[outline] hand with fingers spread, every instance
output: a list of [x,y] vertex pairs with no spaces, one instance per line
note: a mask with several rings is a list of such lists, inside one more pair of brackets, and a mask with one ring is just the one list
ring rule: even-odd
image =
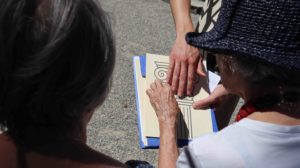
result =
[[159,122],[160,136],[159,159],[158,164],[158,168],[176,167],[176,161],[178,157],[177,141],[176,128],[176,123],[178,114],[180,111],[179,107],[169,84],[163,84],[157,79],[150,87],[147,91],[150,101],[152,105],[155,110]]
[[172,90],[180,97],[187,95],[189,96],[192,94],[194,81],[197,72],[200,76],[205,76],[205,72],[203,70],[202,62],[203,58],[200,54],[200,50],[186,43],[185,37],[188,32],[194,32],[195,30],[191,17],[190,12],[190,0],[170,0],[170,4],[175,25],[176,31],[176,39],[172,47],[170,54],[169,69],[168,68],[167,82],[172,86]]
[[200,51],[199,49],[194,47],[187,44],[184,37],[177,37],[177,38],[173,46],[171,51],[169,65],[167,81],[172,86],[172,90],[177,93],[179,97],[186,95],[190,96],[192,94],[194,81],[196,76],[196,71],[200,76],[205,76],[205,71],[204,73],[202,63],[203,59],[201,55],[200,56]]
[[155,82],[151,84],[150,89],[147,90],[147,94],[154,109],[158,118],[159,122],[160,125],[164,125],[167,124],[174,125],[176,124],[177,116],[180,111],[179,107],[173,93],[169,84],[163,84],[158,80],[155,81]]

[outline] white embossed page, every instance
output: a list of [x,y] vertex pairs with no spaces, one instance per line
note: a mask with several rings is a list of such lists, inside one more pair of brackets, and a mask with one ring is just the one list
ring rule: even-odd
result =
[[[204,98],[208,96],[208,86],[206,78],[197,78],[196,80],[194,92],[195,97],[186,97],[183,99],[176,98],[181,110],[181,113],[178,118],[177,134],[179,139],[181,138],[185,138],[191,139],[195,137],[199,136],[203,134],[213,132],[211,109],[203,110],[194,110],[192,107],[193,102]],[[150,88],[150,84],[157,79],[161,80],[162,82],[166,82],[168,67],[169,57],[161,55],[147,54],[146,57],[146,89]],[[159,127],[157,118],[155,112],[150,103],[148,96],[145,95],[144,100],[144,109],[146,109],[145,120],[146,120],[145,127],[145,137],[159,137]]]

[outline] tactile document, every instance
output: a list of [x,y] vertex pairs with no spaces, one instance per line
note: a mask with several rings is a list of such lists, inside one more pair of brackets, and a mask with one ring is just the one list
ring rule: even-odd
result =
[[[211,109],[203,110],[197,110],[193,109],[192,104],[196,101],[207,97],[209,93],[209,89],[207,79],[203,77],[196,79],[193,93],[194,97],[186,97],[182,99],[176,97],[176,98],[181,110],[181,112],[178,118],[177,131],[177,135],[179,139],[191,139],[195,137],[199,136],[203,134],[213,132],[212,112]],[[161,80],[162,82],[166,82],[168,67],[169,57],[161,55],[147,54],[146,57],[146,76],[145,81],[140,81],[141,85],[143,82],[144,86],[141,88],[145,93],[148,88],[150,88],[150,84],[157,79]],[[144,133],[143,133],[145,137],[159,137],[159,126],[157,118],[154,110],[152,107],[147,94],[142,94],[140,98],[142,99],[141,110],[144,122],[142,124],[144,129]]]

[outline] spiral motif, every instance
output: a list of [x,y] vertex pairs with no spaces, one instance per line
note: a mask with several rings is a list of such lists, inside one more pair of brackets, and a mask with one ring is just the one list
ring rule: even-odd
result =
[[166,82],[167,76],[167,71],[169,71],[165,68],[158,68],[156,69],[155,70],[154,74],[156,78],[157,79],[158,79],[162,81],[162,82]]

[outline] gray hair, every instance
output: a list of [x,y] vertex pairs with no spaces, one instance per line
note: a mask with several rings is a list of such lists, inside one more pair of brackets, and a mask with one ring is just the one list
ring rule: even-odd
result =
[[284,102],[291,104],[298,104],[295,110],[299,111],[300,91],[300,71],[293,70],[289,70],[285,68],[275,65],[259,59],[254,59],[247,56],[235,55],[221,55],[222,59],[222,62],[226,64],[226,68],[231,72],[237,72],[239,73],[252,84],[258,86],[269,88],[273,87],[278,89],[278,93],[270,93],[266,95],[262,95],[257,101],[261,102],[263,107],[270,106]]

